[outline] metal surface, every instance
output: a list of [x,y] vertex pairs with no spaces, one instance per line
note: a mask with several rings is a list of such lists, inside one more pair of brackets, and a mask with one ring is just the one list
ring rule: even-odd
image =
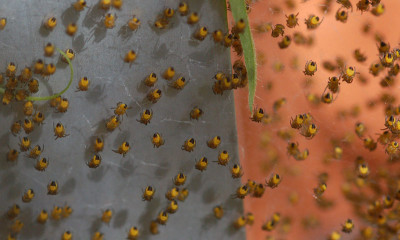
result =
[[[211,89],[213,75],[218,71],[230,72],[230,53],[228,49],[214,43],[210,37],[201,42],[193,39],[193,33],[202,25],[207,26],[210,32],[216,29],[225,29],[224,2],[215,0],[189,1],[190,10],[199,12],[201,18],[199,24],[193,26],[187,25],[185,17],[175,16],[168,30],[155,30],[152,25],[158,14],[166,7],[177,7],[178,1],[161,1],[125,0],[122,10],[112,9],[108,11],[117,14],[116,26],[112,29],[105,29],[102,21],[106,11],[99,9],[96,1],[88,1],[89,8],[77,13],[71,6],[71,1],[29,0],[0,0],[0,15],[8,20],[6,28],[0,32],[0,67],[5,69],[7,62],[14,61],[20,69],[39,58],[56,64],[57,72],[49,78],[40,78],[40,91],[35,96],[46,96],[62,90],[67,84],[70,72],[67,64],[61,61],[58,52],[53,58],[43,58],[43,46],[50,41],[63,50],[70,48],[76,51],[76,58],[72,61],[74,68],[74,81],[71,87],[63,96],[69,99],[70,107],[66,113],[56,113],[47,102],[35,102],[35,108],[46,115],[45,123],[28,135],[34,145],[44,145],[42,156],[50,160],[49,168],[43,173],[34,168],[35,160],[25,157],[26,153],[21,153],[16,164],[4,160],[9,147],[19,149],[19,139],[26,135],[23,131],[15,138],[8,129],[15,120],[23,120],[22,103],[13,103],[7,106],[0,106],[0,213],[5,213],[14,202],[21,206],[20,220],[25,224],[18,239],[60,239],[63,232],[70,229],[74,239],[89,239],[96,230],[104,233],[105,239],[125,239],[130,226],[137,226],[141,233],[140,239],[245,239],[244,229],[237,231],[232,228],[232,222],[242,214],[242,200],[231,198],[241,181],[231,179],[229,168],[238,161],[233,94],[227,91],[222,97],[214,95]],[[160,226],[160,235],[149,235],[149,224],[169,203],[164,196],[167,190],[173,187],[172,178],[181,171],[189,176],[185,185],[190,193],[185,202],[179,202],[179,211],[171,216],[165,226]],[[51,213],[53,206],[71,205],[73,214],[68,218],[55,221],[50,218],[44,226],[36,222],[36,217],[43,208]],[[105,120],[114,114],[112,108],[119,102],[124,102],[131,106],[123,120],[121,126],[111,133],[105,129]],[[160,77],[156,86],[164,92],[159,102],[152,104],[145,97],[150,88],[143,85],[143,79],[153,71]],[[168,86],[169,82],[161,78],[162,73],[168,66],[174,66],[178,76],[183,76],[190,81],[183,90],[179,91]],[[96,135],[105,138],[105,149],[100,154],[103,161],[98,169],[90,169],[86,164],[93,155],[92,144]],[[155,116],[147,126],[138,122],[140,110],[151,108]],[[216,164],[218,152],[226,149],[232,157],[228,168]],[[68,136],[54,141],[53,124],[59,122],[64,123]],[[142,191],[149,184],[156,188],[155,198],[150,202],[141,201]],[[85,75],[92,81],[88,92],[75,92],[78,80]],[[41,27],[43,20],[50,16],[55,16],[59,23],[53,31],[48,31]],[[132,32],[125,25],[134,13],[141,21],[142,25],[138,31]],[[0,219],[0,235],[3,240],[13,223],[3,215]],[[132,148],[125,158],[113,151],[125,140],[130,142]],[[209,168],[203,173],[194,168],[195,160],[204,156],[209,159]],[[198,144],[193,152],[181,151],[181,145],[190,137],[194,137]],[[150,137],[156,132],[161,133],[165,140],[165,145],[154,149]],[[56,180],[61,188],[57,196],[47,195],[47,184],[52,180]],[[222,203],[226,214],[219,222],[212,215],[212,207]],[[218,149],[207,148],[206,141],[216,135],[220,135],[223,141]],[[123,61],[124,54],[132,49],[138,53],[137,60],[131,66]],[[22,203],[21,198],[24,191],[31,187],[36,193],[32,203]],[[190,120],[189,113],[195,105],[203,109],[204,114],[198,121]],[[73,38],[65,34],[65,26],[71,22],[78,23],[78,31]],[[110,224],[101,223],[102,210],[111,209],[115,212]]]

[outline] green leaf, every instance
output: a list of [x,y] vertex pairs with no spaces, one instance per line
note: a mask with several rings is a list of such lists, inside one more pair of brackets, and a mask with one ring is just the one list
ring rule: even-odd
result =
[[238,21],[242,18],[246,23],[246,27],[244,31],[240,36],[241,43],[242,43],[244,59],[248,74],[248,85],[249,93],[248,98],[250,111],[253,111],[254,95],[255,97],[256,85],[257,70],[256,65],[256,58],[253,38],[250,30],[248,17],[246,9],[246,5],[245,0],[229,0],[232,13],[234,20]]

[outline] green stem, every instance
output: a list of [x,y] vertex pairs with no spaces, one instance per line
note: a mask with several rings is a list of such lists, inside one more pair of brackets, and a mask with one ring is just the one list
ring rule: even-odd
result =
[[0,88],[0,94],[4,94],[5,90],[4,88]]
[[[65,89],[64,89],[60,92],[50,96],[40,97],[34,97],[30,96],[25,99],[28,101],[41,101],[50,100],[58,97],[65,93],[68,90],[72,83],[73,79],[73,67],[71,62],[67,55],[61,50],[57,48],[57,50],[67,61],[69,65],[70,69],[70,79]],[[1,90],[0,88],[0,92],[1,94]],[[4,88],[3,91],[4,93]]]
[[242,44],[245,63],[247,69],[249,84],[248,89],[249,87],[249,92],[248,99],[250,111],[253,111],[253,106],[256,88],[256,80],[257,74],[256,61],[256,57],[254,43],[252,35],[250,29],[249,25],[249,21],[246,8],[245,0],[230,0],[230,6],[232,13],[233,17],[236,22],[242,19],[247,23],[244,32],[240,35],[240,39]]
[[229,31],[228,19],[228,15],[227,2],[225,1],[223,1],[224,13],[225,13],[223,17],[224,17],[224,21],[226,25],[226,30]]

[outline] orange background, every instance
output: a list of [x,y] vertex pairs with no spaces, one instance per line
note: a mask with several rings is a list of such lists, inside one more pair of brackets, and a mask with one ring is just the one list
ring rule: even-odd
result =
[[[350,11],[347,23],[336,22],[335,15],[340,6],[333,0],[328,13],[322,13],[321,8],[323,1],[296,2],[296,8],[290,11],[283,1],[270,1],[264,0],[253,3],[249,17],[258,56],[264,56],[265,63],[258,66],[257,86],[255,106],[280,119],[267,125],[250,121],[250,112],[248,106],[247,89],[240,90],[235,93],[237,125],[239,136],[239,153],[244,170],[243,183],[250,179],[262,183],[274,173],[279,173],[283,181],[277,189],[267,189],[263,197],[259,199],[248,197],[244,200],[245,212],[255,213],[255,225],[247,227],[247,239],[263,239],[267,236],[273,235],[280,239],[325,239],[334,230],[341,231],[341,226],[348,218],[352,218],[356,227],[349,237],[342,234],[342,239],[352,239],[359,234],[359,228],[366,225],[361,220],[356,218],[350,205],[341,192],[341,187],[344,182],[343,172],[354,169],[356,156],[362,155],[369,164],[371,175],[375,174],[381,165],[386,163],[385,148],[378,144],[378,148],[373,153],[363,147],[363,142],[354,135],[354,124],[361,120],[367,127],[367,134],[376,140],[377,135],[384,126],[383,103],[372,109],[367,108],[367,101],[378,99],[382,92],[396,93],[398,89],[397,83],[389,89],[383,90],[379,83],[386,73],[382,72],[378,77],[374,77],[367,72],[371,63],[380,60],[374,35],[378,32],[393,48],[398,47],[400,33],[396,27],[400,20],[400,1],[382,1],[386,8],[385,14],[377,17],[368,12],[362,13],[355,7],[356,1],[352,1],[354,10]],[[368,79],[368,84],[361,84],[357,76],[353,83],[341,82],[338,98],[330,105],[322,103],[317,107],[308,102],[305,96],[309,92],[321,97],[330,76],[339,76],[339,72],[329,72],[322,68],[322,62],[326,60],[334,62],[337,56],[343,57],[347,66],[355,66],[357,71]],[[312,140],[307,140],[296,131],[292,141],[298,142],[301,150],[308,148],[311,155],[304,161],[300,162],[287,155],[286,150],[287,143],[276,135],[280,129],[290,129],[290,118],[302,113],[310,113],[320,130]],[[279,49],[278,44],[282,37],[272,38],[270,33],[257,33],[254,29],[257,24],[269,22],[286,25],[285,15],[299,12],[299,26],[293,29],[285,28],[285,34],[292,36],[296,30],[314,38],[314,44],[310,47],[296,45],[293,41],[287,49]],[[318,207],[313,196],[313,190],[318,184],[318,174],[326,172],[330,175],[327,184],[328,188],[324,195],[328,199],[334,201],[334,207],[324,210]],[[281,228],[282,224],[270,233],[261,230],[261,225],[269,219],[274,212],[279,212],[282,218],[289,217],[292,223],[289,233],[284,233]],[[344,149],[342,160],[333,160],[328,164],[323,163],[324,156],[333,151],[332,139],[341,140],[350,132],[354,139],[351,144],[346,145],[342,140],[340,146]],[[307,30],[303,20],[313,13],[324,18],[322,23],[316,30]],[[314,77],[307,77],[302,73],[305,63],[312,59],[318,63],[318,69]],[[317,228],[306,230],[300,221],[307,216],[315,216],[320,222]],[[359,106],[362,112],[356,117],[338,117],[338,111],[350,111],[353,106]],[[275,101],[282,97],[286,98],[287,103],[275,115],[272,106]],[[354,49],[360,49],[367,57],[367,62],[358,63],[353,56]],[[292,192],[298,194],[299,200],[294,206],[287,199]],[[277,62],[283,63],[285,69],[281,72],[274,71],[273,65]],[[362,33],[362,26],[370,22],[371,29],[368,34]],[[294,69],[291,64],[296,56],[298,60],[298,68]],[[305,87],[305,79],[312,79],[312,86]],[[272,90],[267,89],[268,83],[272,84]],[[279,7],[281,11],[273,11],[274,7]],[[272,162],[276,153],[277,162]]]

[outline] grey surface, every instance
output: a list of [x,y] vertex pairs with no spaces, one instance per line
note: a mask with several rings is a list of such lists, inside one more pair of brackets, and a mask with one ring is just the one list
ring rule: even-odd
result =
[[[230,198],[241,181],[231,179],[229,168],[216,165],[218,152],[227,149],[231,156],[230,167],[238,161],[233,95],[231,91],[215,97],[212,92],[212,76],[218,71],[230,72],[230,54],[228,49],[214,44],[210,37],[202,42],[192,39],[192,34],[198,29],[199,25],[189,26],[184,18],[176,15],[169,30],[154,30],[152,24],[164,7],[177,7],[179,1],[125,0],[122,10],[110,9],[118,16],[115,28],[106,30],[103,26],[102,19],[106,11],[98,9],[97,1],[88,1],[89,7],[80,13],[71,8],[72,1],[28,0],[0,0],[0,16],[9,19],[6,28],[0,32],[0,69],[4,69],[9,61],[14,61],[20,69],[39,58],[57,64],[57,72],[51,77],[40,81],[40,92],[35,96],[44,96],[62,90],[70,78],[68,65],[60,61],[58,52],[53,58],[43,58],[43,46],[49,41],[62,49],[71,48],[78,53],[73,63],[75,72],[73,85],[63,96],[69,99],[70,107],[67,113],[56,113],[47,102],[37,102],[34,107],[46,114],[45,124],[35,129],[29,136],[33,145],[44,145],[44,152],[41,156],[50,159],[50,165],[44,173],[34,169],[35,160],[25,157],[25,153],[21,153],[17,163],[6,162],[5,156],[10,147],[19,149],[18,140],[26,134],[22,131],[16,138],[8,130],[14,120],[24,120],[21,103],[13,103],[7,106],[0,105],[0,213],[4,214],[13,203],[19,204],[22,210],[19,219],[25,224],[18,239],[59,239],[65,230],[73,231],[74,239],[90,239],[95,230],[103,232],[106,239],[125,239],[130,226],[138,226],[141,232],[141,239],[245,239],[244,229],[237,231],[232,228],[232,222],[242,214],[242,200]],[[160,235],[149,235],[149,224],[168,203],[164,196],[165,192],[173,186],[172,178],[181,170],[189,176],[185,186],[191,191],[185,202],[179,202],[179,211],[170,217],[166,226],[160,226]],[[197,1],[193,0],[188,2],[191,9],[201,14],[200,24],[212,31],[218,28],[225,29],[223,11],[224,1],[211,0]],[[62,206],[69,204],[75,212],[68,218],[57,221],[51,219],[43,226],[36,222],[36,217],[43,208],[50,212],[55,205]],[[122,101],[131,106],[120,127],[111,133],[105,130],[105,120],[113,114],[112,107]],[[149,89],[142,84],[144,77],[154,71],[160,78],[156,85],[164,92],[159,102],[152,104],[145,98]],[[170,66],[175,67],[178,76],[183,76],[190,80],[184,90],[178,91],[168,86],[168,82],[160,77],[163,71]],[[85,163],[93,156],[92,143],[96,135],[105,138],[105,150],[100,154],[103,160],[100,168],[90,169]],[[49,32],[41,28],[43,18],[53,15],[58,18],[58,24],[54,31]],[[144,108],[151,108],[155,114],[151,122],[146,126],[136,121]],[[54,141],[53,124],[60,121],[65,125],[68,136]],[[138,31],[132,32],[124,26],[133,13],[143,22]],[[149,203],[141,200],[142,190],[149,184],[156,188],[155,198]],[[85,75],[92,81],[88,92],[75,92],[78,80]],[[124,157],[112,152],[125,140],[129,141],[133,149]],[[202,173],[194,168],[194,160],[206,156],[210,161],[208,169]],[[190,153],[181,150],[182,142],[193,136],[197,142],[197,147]],[[0,239],[4,239],[12,222],[3,215],[0,219]],[[112,208],[115,214],[109,225],[99,222],[103,209]],[[218,204],[223,204],[226,214],[222,220],[217,221],[212,216],[212,208]],[[154,149],[150,139],[154,132],[160,132],[165,140],[165,145]],[[52,180],[57,180],[60,186],[59,195],[48,196],[46,186]],[[31,188],[37,193],[32,203],[22,203],[21,196],[27,188]],[[223,139],[220,147],[214,150],[207,147],[206,141],[217,134]],[[131,66],[123,61],[124,54],[132,48],[138,55],[136,62]],[[205,111],[199,121],[189,120],[189,112],[196,105]],[[65,26],[71,22],[76,22],[80,28],[73,38],[65,34]]]

